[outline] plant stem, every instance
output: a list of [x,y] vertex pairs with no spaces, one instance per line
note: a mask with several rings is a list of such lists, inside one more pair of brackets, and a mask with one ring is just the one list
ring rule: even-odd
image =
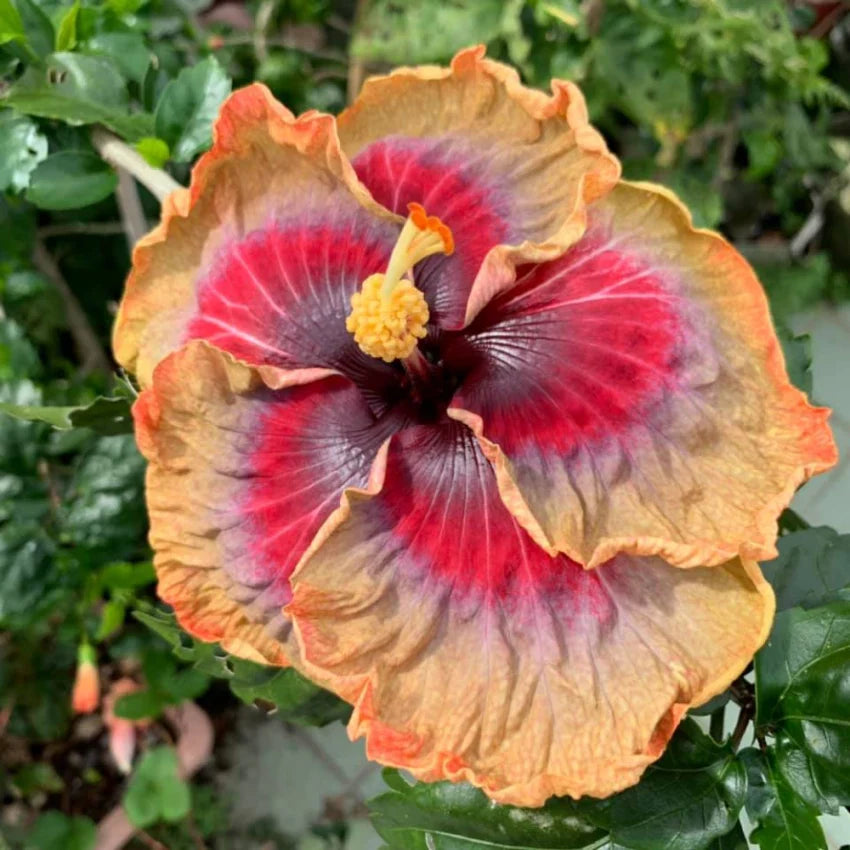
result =
[[49,253],[40,239],[36,239],[33,248],[33,264],[53,285],[59,294],[64,306],[69,328],[77,350],[83,372],[100,371],[110,376],[112,370],[110,360],[96,333],[92,327],[83,309],[63,275],[53,256]]
[[[365,66],[362,58],[349,56],[349,63],[347,79],[347,101],[351,105],[359,93],[363,83],[365,75]],[[356,31],[361,22],[367,10],[368,0],[357,0],[353,16],[352,29]]]
[[731,737],[730,742],[733,750],[737,750],[753,716],[752,708],[745,706],[741,708],[736,725]]
[[135,181],[130,173],[122,168],[117,168],[118,182],[115,193],[129,252],[131,253],[136,242],[144,236],[147,231],[147,223],[136,186]]
[[135,150],[113,134],[99,127],[95,127],[92,131],[91,137],[93,145],[103,159],[118,170],[124,169],[143,185],[161,202],[176,189],[180,188],[180,184],[164,171],[152,166]]

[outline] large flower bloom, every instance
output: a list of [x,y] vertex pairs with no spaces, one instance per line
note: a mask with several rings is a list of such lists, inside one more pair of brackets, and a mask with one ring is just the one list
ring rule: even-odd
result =
[[197,163],[191,185],[166,201],[161,225],[138,245],[116,327],[115,352],[144,386],[135,410],[139,444],[150,462],[147,492],[160,593],[189,631],[249,658],[297,667],[353,704],[351,736],[366,735],[369,756],[427,779],[468,779],[498,800],[537,806],[552,794],[605,796],[630,784],[663,749],[684,711],[723,690],[766,638],[774,600],[754,560],[773,556],[777,515],[803,480],[835,462],[826,415],[789,384],[762,290],[747,263],[718,235],[695,229],[676,198],[654,186],[623,183],[574,86],[555,82],[550,96],[522,88],[515,73],[473,50],[460,52],[449,68],[404,69],[367,83],[358,101],[337,120],[313,112],[296,118],[257,84],[235,93],[221,110],[212,150]]

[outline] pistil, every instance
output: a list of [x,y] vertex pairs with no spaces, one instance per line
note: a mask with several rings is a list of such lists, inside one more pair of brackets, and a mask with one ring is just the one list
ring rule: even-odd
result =
[[451,231],[439,218],[427,215],[422,205],[411,203],[408,207],[409,215],[394,247],[385,272],[369,276],[351,299],[352,310],[346,320],[346,327],[364,353],[388,362],[411,358],[419,340],[426,336],[429,311],[423,294],[409,276],[414,265],[427,257],[438,253],[451,254],[454,249]]

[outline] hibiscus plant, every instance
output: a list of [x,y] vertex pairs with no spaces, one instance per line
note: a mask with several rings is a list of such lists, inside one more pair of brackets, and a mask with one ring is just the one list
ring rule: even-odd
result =
[[[785,327],[792,312],[850,290],[834,222],[849,223],[845,95],[823,39],[850,39],[849,15],[777,2],[457,2],[261,3],[254,9],[181,0],[0,0],[0,181],[2,189],[0,456],[0,621],[12,636],[0,649],[0,731],[24,741],[61,739],[73,714],[99,718],[128,815],[149,846],[236,846],[247,838],[199,827],[200,797],[169,741],[182,705],[209,692],[272,708],[287,722],[320,726],[340,721],[384,772],[387,791],[370,802],[371,822],[389,848],[492,846],[532,848],[827,848],[820,816],[850,807],[850,536],[809,524],[789,507],[798,488],[839,461],[828,410],[813,401],[807,342]],[[94,813],[67,799],[82,786],[51,764],[35,790],[66,801],[7,838],[23,847],[95,847]],[[45,709],[52,676],[60,679],[63,709]],[[11,759],[12,788],[37,809]]]

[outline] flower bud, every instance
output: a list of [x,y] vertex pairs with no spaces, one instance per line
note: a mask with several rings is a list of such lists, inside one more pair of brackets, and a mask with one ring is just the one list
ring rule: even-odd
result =
[[95,710],[99,702],[100,691],[99,674],[94,650],[88,643],[82,643],[78,651],[78,662],[75,681],[73,687],[71,704],[73,712],[84,714],[90,713]]

